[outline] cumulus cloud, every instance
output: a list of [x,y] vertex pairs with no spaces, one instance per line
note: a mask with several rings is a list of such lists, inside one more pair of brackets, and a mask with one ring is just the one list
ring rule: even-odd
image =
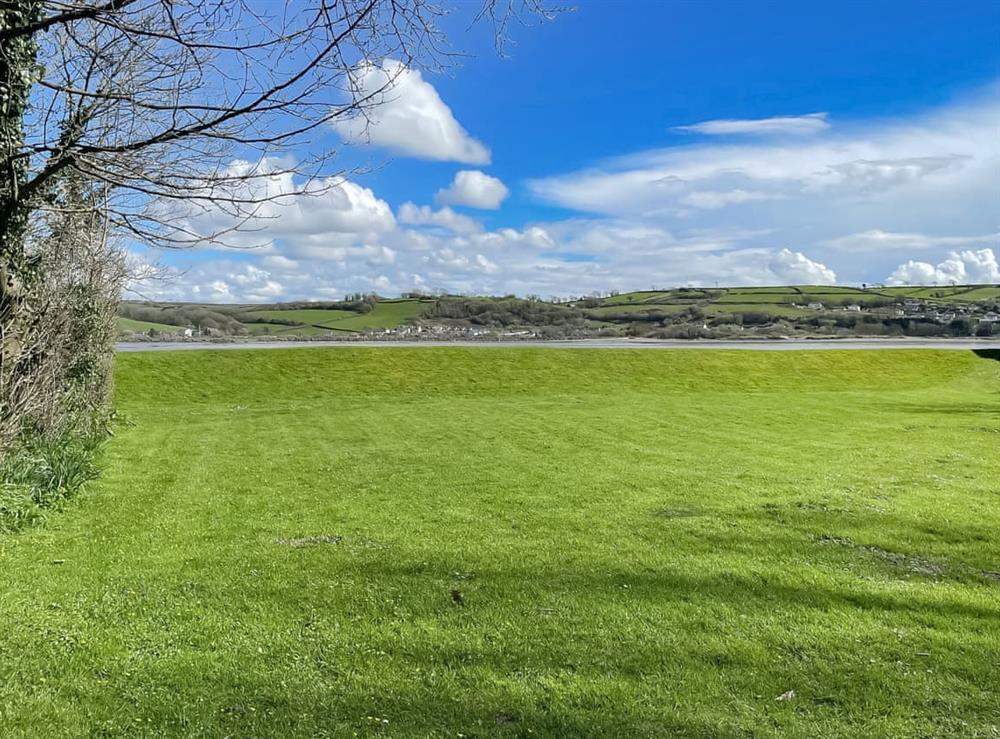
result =
[[961,284],[1000,283],[1000,267],[993,249],[953,251],[943,260],[935,264],[911,260],[899,266],[887,279],[887,283],[895,285],[912,284],[924,284],[929,285],[954,283]]
[[399,154],[437,161],[452,161],[470,164],[489,164],[490,149],[467,133],[441,98],[434,86],[424,79],[420,71],[408,68],[399,61],[387,59],[381,65],[367,64],[356,70],[353,80],[358,97],[368,98],[373,104],[366,114],[335,120],[333,126],[344,140],[354,143],[367,143],[387,148]]
[[260,175],[239,183],[230,194],[234,198],[259,204],[253,206],[254,218],[244,223],[244,217],[220,207],[187,205],[186,212],[175,211],[172,215],[179,220],[186,232],[205,236],[245,226],[244,231],[223,237],[227,244],[234,246],[270,246],[277,240],[307,238],[336,240],[346,235],[383,233],[395,229],[395,219],[388,203],[376,196],[372,190],[342,178],[329,178],[309,183],[298,181],[292,173],[283,170],[278,162],[266,161],[255,163],[237,160],[230,165],[224,174],[234,178],[254,172]]
[[393,249],[385,245],[364,243],[348,245],[339,245],[308,241],[290,246],[290,250],[300,258],[308,260],[334,262],[342,265],[351,262],[363,264],[369,267],[377,265],[390,264],[396,260],[397,252]]
[[281,271],[291,271],[299,269],[299,263],[282,255],[273,255],[262,258],[261,262],[264,268]]
[[488,274],[496,273],[500,269],[498,265],[482,254],[467,255],[449,247],[445,247],[423,257],[424,263],[430,265],[434,268],[445,268],[466,271],[480,272]]
[[482,224],[467,216],[457,213],[447,206],[435,211],[429,206],[418,206],[411,202],[406,202],[398,209],[398,218],[401,223],[413,225],[424,225],[440,227],[456,233],[476,233],[483,230]]
[[[499,206],[501,190],[465,186],[496,179],[471,169],[439,195],[440,208],[404,201],[395,214],[378,194],[356,182],[334,182],[330,192],[267,209],[252,238],[266,238],[267,246],[235,262],[228,255],[197,262],[164,299],[287,300],[336,297],[345,291],[378,290],[388,295],[410,290],[557,295],[683,285],[747,285],[874,282],[888,274],[892,282],[1000,282],[993,250],[999,242],[994,194],[1000,190],[999,101],[992,96],[906,120],[850,124],[807,137],[759,136],[739,140],[706,139],[697,144],[634,154],[530,183],[530,190],[546,201],[578,212],[570,217],[489,229],[443,202]],[[296,194],[304,186],[276,170],[265,191]],[[227,223],[221,214],[201,214],[214,224]]]
[[771,257],[767,268],[778,278],[778,284],[808,284],[831,285],[836,283],[836,273],[823,264],[812,260],[800,252],[793,252],[788,249],[782,249]]
[[201,302],[265,302],[339,297],[346,291],[377,290],[384,294],[433,289],[484,294],[529,293],[566,296],[599,290],[722,284],[729,285],[828,284],[836,282],[836,273],[819,260],[797,250],[776,248],[740,248],[738,238],[717,234],[677,237],[660,229],[610,221],[571,221],[467,234],[402,227],[384,237],[394,246],[321,247],[312,255],[308,246],[296,245],[294,261],[280,255],[264,255],[255,271],[226,259],[202,263],[172,281],[158,282],[144,291],[147,296],[167,300],[191,300]]
[[207,303],[252,303],[271,302],[279,300],[286,294],[287,287],[269,271],[253,264],[223,260],[202,264],[188,270],[184,270],[156,265],[144,254],[133,254],[134,262],[149,265],[149,270],[138,273],[134,271],[130,289],[137,297],[167,301],[183,301]]
[[497,209],[509,193],[508,189],[500,179],[476,170],[465,170],[457,172],[453,181],[448,187],[438,191],[436,198],[439,203],[449,205],[462,205],[482,209]]
[[815,133],[830,128],[825,111],[799,116],[785,116],[760,119],[725,119],[711,120],[684,126],[678,126],[673,130],[709,135],[731,135],[735,134],[768,135],[790,134],[797,135]]

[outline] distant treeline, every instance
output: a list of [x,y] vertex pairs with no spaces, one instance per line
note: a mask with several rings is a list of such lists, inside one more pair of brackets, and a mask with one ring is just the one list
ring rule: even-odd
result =
[[180,328],[189,327],[202,330],[206,329],[226,334],[237,335],[246,333],[246,328],[237,320],[226,312],[201,305],[189,305],[138,303],[125,302],[119,306],[119,315],[132,320],[173,325]]
[[[306,309],[317,310],[335,310],[350,311],[362,314],[370,313],[382,298],[373,293],[367,294],[348,295],[344,301],[301,301],[273,304],[262,304],[250,306],[241,306],[238,310],[245,310],[250,309],[260,311],[264,310],[273,311],[298,310]],[[274,319],[246,318],[244,322],[276,323],[280,321]]]
[[537,300],[509,298],[492,299],[486,298],[445,298],[437,301],[424,316],[427,319],[441,319],[462,320],[474,325],[489,327],[529,326],[536,327],[549,326],[564,327],[585,325],[585,318],[582,310],[565,304],[553,303]]

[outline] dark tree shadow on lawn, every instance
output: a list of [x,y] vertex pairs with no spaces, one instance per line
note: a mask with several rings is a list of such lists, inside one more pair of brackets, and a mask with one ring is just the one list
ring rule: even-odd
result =
[[977,349],[972,352],[980,358],[1000,362],[1000,349]]

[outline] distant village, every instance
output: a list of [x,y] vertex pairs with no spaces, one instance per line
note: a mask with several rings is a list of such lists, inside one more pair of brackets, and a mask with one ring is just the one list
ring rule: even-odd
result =
[[[917,299],[905,299],[899,306],[873,309],[873,313],[883,313],[898,318],[906,317],[934,321],[942,324],[951,322],[957,319],[968,319],[975,322],[993,324],[1000,322],[1000,313],[975,304],[968,305],[958,304],[942,306],[938,303],[931,303]],[[863,307],[858,304],[849,304],[841,309],[848,312],[859,313],[864,311]],[[827,309],[822,302],[809,302],[806,307],[810,310],[819,311]]]

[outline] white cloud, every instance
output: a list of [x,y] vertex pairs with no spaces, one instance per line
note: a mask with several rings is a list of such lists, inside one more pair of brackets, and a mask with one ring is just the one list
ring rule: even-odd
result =
[[398,61],[387,59],[379,66],[370,63],[358,69],[352,78],[358,98],[370,98],[374,106],[366,114],[335,120],[333,126],[344,140],[353,143],[368,143],[387,148],[397,153],[424,159],[487,165],[490,161],[489,149],[465,131],[433,86],[424,79],[420,71],[406,67]]
[[877,253],[884,250],[924,250],[939,247],[953,247],[994,243],[1000,241],[1000,233],[996,233],[976,236],[934,236],[918,233],[896,233],[873,229],[863,232],[839,237],[823,242],[822,245],[839,251],[862,253]]
[[500,179],[475,170],[464,170],[458,172],[449,187],[438,191],[436,198],[439,203],[450,205],[463,205],[483,209],[497,209],[510,192]]
[[937,156],[911,157],[892,160],[872,160],[860,159],[837,164],[829,165],[823,182],[817,185],[829,187],[839,185],[852,187],[861,192],[874,192],[912,183],[917,183],[926,176],[958,168],[971,157],[967,155],[943,155]]
[[762,192],[755,192],[738,189],[726,191],[695,191],[681,197],[678,202],[686,206],[701,209],[718,209],[729,205],[768,200],[779,199],[783,196]]
[[545,202],[637,228],[659,228],[683,240],[705,229],[725,229],[746,234],[732,248],[770,248],[787,245],[834,269],[841,279],[856,283],[876,281],[895,269],[901,249],[920,249],[931,263],[944,258],[949,250],[979,248],[998,243],[981,235],[998,232],[996,193],[1000,191],[1000,101],[995,85],[982,96],[903,119],[851,122],[804,137],[757,137],[734,141],[713,139],[618,157],[581,170],[528,182],[529,190]]
[[315,243],[308,241],[291,245],[290,250],[299,258],[305,260],[334,262],[340,264],[351,262],[361,263],[370,267],[376,265],[389,264],[395,262],[397,254],[395,250],[387,246],[376,244],[333,245],[325,243]]
[[[560,295],[682,285],[743,285],[875,282],[889,274],[894,282],[1000,281],[991,248],[1000,243],[995,198],[1000,188],[1000,142],[994,134],[1000,119],[1000,103],[992,96],[906,120],[850,124],[806,137],[757,137],[735,144],[718,140],[625,156],[587,169],[533,182],[530,188],[544,200],[582,212],[575,216],[541,222],[511,222],[493,230],[449,208],[403,203],[395,214],[377,194],[355,182],[334,182],[336,191],[271,208],[248,239],[266,239],[267,247],[234,262],[229,254],[206,262],[204,253],[169,295],[194,300],[283,300],[336,297],[346,291],[378,289],[388,295],[412,289],[444,289],[455,292]],[[267,194],[300,192],[302,184],[276,172],[266,183]],[[214,225],[229,222],[218,212],[199,216]],[[247,272],[248,262],[266,274]],[[174,264],[180,264],[184,255],[171,255]]]
[[449,247],[445,247],[429,255],[423,257],[423,262],[437,268],[441,267],[468,272],[480,272],[492,275],[500,270],[498,265],[482,254],[466,255]]
[[535,249],[550,249],[554,247],[555,243],[552,237],[546,229],[539,226],[529,226],[522,230],[503,228],[488,237],[507,247],[514,245],[523,245]]
[[[1000,187],[1000,137],[995,136],[1000,120],[1000,102],[992,95],[970,104],[945,108],[913,120],[857,124],[805,138],[785,139],[762,138],[737,144],[716,142],[654,150],[617,158],[584,170],[531,181],[528,188],[544,201],[575,210],[619,217],[669,219],[699,203],[700,193],[738,193],[741,200],[775,200],[759,217],[767,222],[744,221],[737,212],[726,225],[759,228],[826,230],[823,238],[875,229],[898,232],[955,233],[955,222],[961,223],[963,232],[983,233],[996,230],[994,195]],[[704,213],[704,225],[717,225],[717,215]],[[710,197],[701,204],[715,204],[719,199]]]
[[300,265],[296,261],[280,255],[273,255],[262,258],[261,262],[265,268],[276,271],[283,271],[287,272],[299,269]]
[[143,255],[135,255],[135,259],[151,266],[145,274],[137,274],[129,287],[136,297],[167,301],[184,301],[208,303],[256,303],[277,301],[287,294],[287,286],[275,278],[269,271],[252,264],[223,260],[201,264],[188,270],[156,267]]
[[[237,159],[227,168],[226,175],[236,177],[254,171],[262,174],[239,183],[230,193],[232,197],[260,204],[253,206],[254,216],[244,232],[225,236],[226,244],[234,246],[267,246],[278,240],[310,237],[336,239],[346,235],[383,233],[395,229],[395,219],[388,203],[377,197],[372,190],[341,178],[329,178],[306,184],[281,168],[279,163],[266,160],[258,165]],[[240,225],[244,219],[218,207],[188,205],[187,213],[174,213],[183,217],[183,225],[190,232],[205,235],[226,231]]]
[[696,285],[753,285],[833,283],[836,277],[832,269],[808,255],[791,249],[739,248],[739,235],[703,234],[679,238],[661,229],[600,219],[589,221],[571,221],[469,234],[457,234],[442,230],[416,230],[404,227],[384,236],[393,247],[369,245],[331,247],[297,244],[288,248],[297,255],[294,261],[274,253],[260,258],[258,270],[223,259],[201,263],[172,281],[155,283],[142,291],[146,296],[162,299],[207,302],[265,302],[338,297],[346,291],[378,290],[388,295],[414,289],[433,289],[484,294],[509,293],[555,295],[581,294],[599,290]]
[[888,284],[924,284],[929,285],[954,283],[961,284],[1000,283],[1000,266],[992,249],[950,252],[945,259],[936,264],[911,260],[899,266],[887,279]]
[[477,233],[483,230],[482,224],[467,216],[457,213],[449,207],[444,207],[436,211],[428,206],[418,206],[411,202],[406,202],[398,209],[398,218],[401,223],[413,225],[425,225],[441,227],[456,233]]
[[709,135],[751,134],[755,135],[810,134],[825,130],[831,125],[826,121],[828,114],[824,112],[819,112],[800,116],[787,116],[758,119],[727,119],[711,120],[689,125],[675,127],[674,130]]
[[767,268],[777,277],[778,284],[812,284],[831,285],[836,283],[836,273],[825,265],[810,259],[800,252],[793,252],[787,249],[783,249],[771,257]]

